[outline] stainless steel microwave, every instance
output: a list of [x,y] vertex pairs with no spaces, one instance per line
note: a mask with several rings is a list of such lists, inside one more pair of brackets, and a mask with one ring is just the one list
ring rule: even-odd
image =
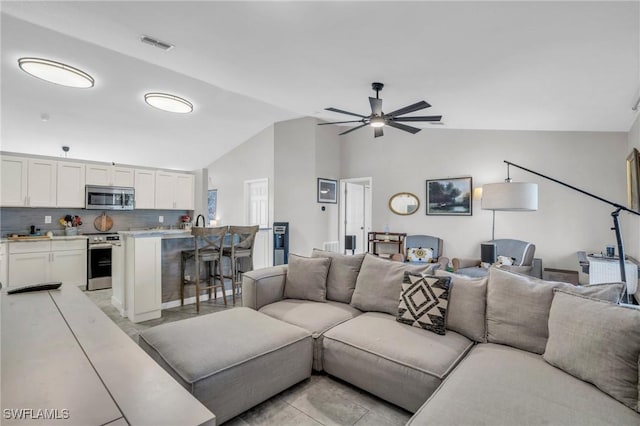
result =
[[135,194],[134,188],[130,187],[100,186],[94,185],[86,185],[85,198],[85,209],[112,210],[134,210]]

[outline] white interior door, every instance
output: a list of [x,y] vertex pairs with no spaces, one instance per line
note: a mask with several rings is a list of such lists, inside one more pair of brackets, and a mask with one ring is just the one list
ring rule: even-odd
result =
[[[367,237],[368,233],[371,229],[371,214],[372,210],[371,201],[371,178],[363,178],[361,179],[348,179],[341,182],[342,201],[340,216],[340,229],[341,247],[344,251],[345,243],[345,235],[356,235],[356,244],[354,253],[363,253],[367,251]],[[347,254],[351,254],[350,250]]]
[[271,235],[269,219],[269,197],[268,178],[255,180],[245,181],[244,185],[245,211],[246,221],[247,225],[259,225],[259,229],[254,244],[254,269],[262,268],[271,265],[270,256],[271,253],[269,244]]

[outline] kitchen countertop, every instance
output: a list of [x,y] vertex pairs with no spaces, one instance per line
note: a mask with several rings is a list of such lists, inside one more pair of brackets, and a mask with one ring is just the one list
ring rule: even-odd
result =
[[182,229],[149,229],[151,230],[127,231],[119,231],[118,233],[125,238],[160,238],[164,239],[173,238],[192,238],[191,231]]
[[47,238],[46,236],[36,236],[33,238],[27,238],[16,240],[5,237],[0,239],[0,243],[15,242],[31,242],[44,241],[67,240],[73,240],[84,239],[85,241],[89,237],[85,235],[76,235],[74,236],[55,236]]

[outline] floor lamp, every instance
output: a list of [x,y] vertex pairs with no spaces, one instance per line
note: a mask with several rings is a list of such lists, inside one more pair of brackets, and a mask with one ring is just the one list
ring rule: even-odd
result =
[[486,184],[482,186],[481,208],[485,210],[492,210],[493,215],[492,230],[492,240],[495,239],[495,211],[535,211],[538,207],[538,185],[534,183],[513,182],[509,176],[509,168],[507,165],[507,179],[502,183],[498,183]]
[[[620,275],[621,281],[625,283],[625,290],[626,288],[625,253],[624,246],[619,223],[619,212],[624,211],[640,216],[640,212],[632,210],[617,203],[610,201],[586,191],[545,175],[510,162],[505,160],[504,161],[508,166],[513,166],[528,172],[552,181],[588,196],[610,205],[616,209],[611,214],[614,226],[610,229],[614,230],[617,242],[619,258]],[[629,299],[629,295],[627,291],[627,300]],[[484,196],[484,188],[483,190],[483,198]]]

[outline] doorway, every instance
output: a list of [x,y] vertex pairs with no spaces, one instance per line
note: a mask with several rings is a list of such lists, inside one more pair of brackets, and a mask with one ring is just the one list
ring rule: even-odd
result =
[[244,182],[245,225],[259,225],[259,229],[254,241],[254,251],[253,255],[254,261],[254,269],[264,268],[271,265],[271,230],[269,220],[269,186],[267,177],[262,179],[248,180]]
[[371,230],[372,216],[372,177],[361,178],[343,179],[340,182],[340,187],[341,195],[339,228],[340,246],[341,252],[351,254],[351,250],[347,252],[345,246],[345,236],[350,235],[355,236],[355,247],[353,251],[354,254],[363,253],[367,251],[368,234]]

